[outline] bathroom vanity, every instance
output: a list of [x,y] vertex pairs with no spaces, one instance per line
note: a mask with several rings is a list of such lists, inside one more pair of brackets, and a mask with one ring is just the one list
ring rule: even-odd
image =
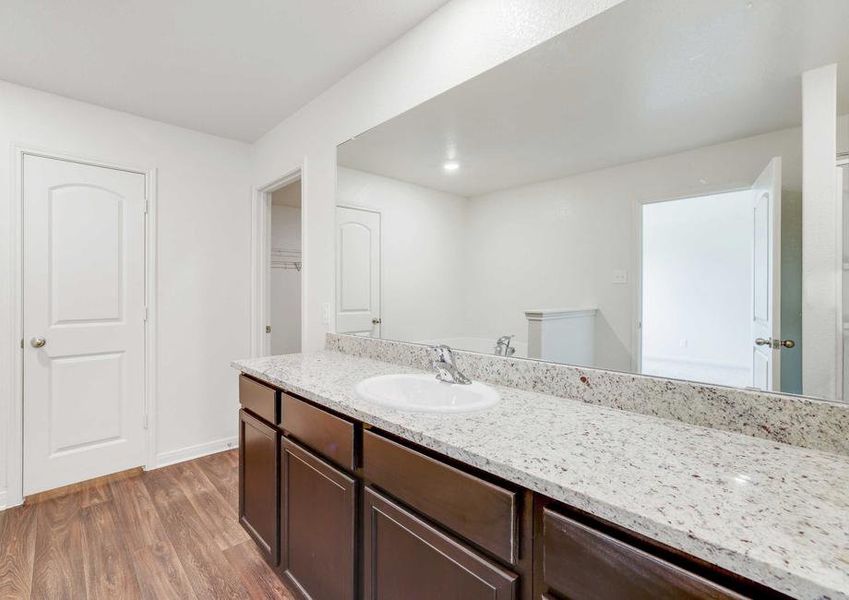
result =
[[[775,491],[741,485],[717,477],[730,451],[758,453],[756,460],[738,462],[732,467],[759,481],[766,472],[755,472],[754,461],[776,459],[770,453],[792,454],[798,449],[732,434],[636,415],[529,392],[499,388],[503,398],[496,407],[475,413],[430,415],[383,408],[358,399],[352,389],[367,376],[411,371],[398,365],[328,351],[235,362],[240,371],[240,521],[290,588],[306,598],[747,598],[818,597],[846,597],[846,576],[839,581],[813,574],[807,579],[800,561],[812,561],[810,540],[800,540],[800,548],[782,548],[786,526],[796,526],[798,517],[780,512],[788,497],[772,497],[773,506],[750,505]],[[807,469],[831,455],[814,453],[807,461],[795,455],[802,479],[817,480]],[[692,436],[692,445],[660,456],[671,435]],[[611,457],[627,455],[634,463],[612,466]],[[633,436],[632,450],[622,453],[626,436]],[[667,470],[641,461],[652,455]],[[558,403],[559,417],[553,418],[551,402]],[[494,446],[514,455],[495,456]],[[596,454],[607,442],[609,452]],[[768,530],[774,541],[761,537]],[[748,505],[751,515],[739,512]],[[703,461],[698,473],[694,461]]]

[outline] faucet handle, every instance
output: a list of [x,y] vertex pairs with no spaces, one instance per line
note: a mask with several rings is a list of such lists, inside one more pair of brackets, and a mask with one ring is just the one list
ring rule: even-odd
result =
[[447,363],[454,364],[454,360],[453,353],[452,349],[448,346],[443,344],[444,345],[436,345],[431,348],[435,361]]

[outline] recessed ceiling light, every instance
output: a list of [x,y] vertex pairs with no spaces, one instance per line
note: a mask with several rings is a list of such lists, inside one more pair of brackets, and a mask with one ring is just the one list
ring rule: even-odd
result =
[[446,161],[443,165],[443,169],[446,171],[455,171],[459,168],[460,164],[456,161]]

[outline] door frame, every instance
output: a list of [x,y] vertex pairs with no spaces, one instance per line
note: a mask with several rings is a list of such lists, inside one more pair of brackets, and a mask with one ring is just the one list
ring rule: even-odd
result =
[[4,503],[0,498],[0,509],[23,504],[24,439],[23,340],[23,227],[24,205],[23,170],[25,156],[32,156],[140,174],[145,177],[145,197],[146,201],[144,266],[146,319],[145,324],[144,371],[145,390],[143,395],[145,440],[146,447],[143,468],[147,470],[156,467],[156,421],[157,375],[156,370],[157,324],[157,169],[51,150],[23,144],[12,144],[11,192],[10,239],[10,265],[12,273],[10,291],[12,336],[10,341],[12,361],[10,366],[11,400],[9,410],[9,427],[7,447],[7,495]]
[[270,241],[271,229],[270,206],[272,192],[293,182],[299,180],[301,184],[301,252],[302,260],[301,275],[302,279],[301,292],[301,339],[304,340],[304,321],[303,317],[306,287],[303,282],[307,280],[307,274],[309,267],[305,241],[305,217],[306,189],[305,185],[306,167],[306,158],[295,167],[285,172],[285,174],[266,183],[252,188],[251,217],[251,290],[250,345],[251,357],[255,358],[270,355],[270,338],[264,330],[270,319]]
[[634,274],[632,304],[633,315],[631,336],[633,349],[631,363],[632,372],[641,376],[642,359],[643,281],[643,206],[653,204],[691,199],[749,190],[751,186],[730,184],[713,186],[690,193],[684,193],[658,198],[635,198],[632,203],[633,238],[634,242],[631,269]]

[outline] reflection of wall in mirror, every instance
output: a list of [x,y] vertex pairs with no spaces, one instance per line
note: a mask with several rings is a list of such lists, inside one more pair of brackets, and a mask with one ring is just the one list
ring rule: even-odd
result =
[[[385,212],[385,235],[394,235],[398,260],[383,265],[386,338],[414,341],[454,338],[493,340],[503,334],[516,334],[516,343],[527,343],[528,324],[523,311],[541,307],[599,307],[595,338],[595,367],[632,370],[635,348],[634,258],[636,250],[635,202],[660,200],[747,188],[773,155],[783,158],[782,337],[799,340],[800,322],[801,129],[792,128],[634,163],[466,198],[347,168],[339,168],[339,203],[372,207]],[[782,354],[782,388],[790,392],[800,389],[799,351]],[[384,256],[393,256],[387,239]],[[625,271],[625,282],[614,282]]]
[[361,171],[339,167],[337,175],[337,204],[371,209],[381,212],[381,287],[381,338],[412,341],[428,338],[455,337],[465,332],[461,332],[461,305],[457,295],[463,284],[462,252],[467,203],[465,198]]
[[[634,260],[636,249],[635,201],[653,201],[749,187],[764,165],[775,155],[783,156],[785,197],[797,199],[801,185],[801,129],[794,128],[700,149],[492,193],[470,199],[469,245],[481,250],[470,254],[467,315],[475,330],[485,330],[486,323],[500,319],[502,329],[519,329],[523,318],[521,311],[529,305],[571,306],[597,306],[599,310],[596,335],[596,366],[631,371],[636,340],[632,338],[635,316]],[[787,327],[799,321],[799,304],[788,303]],[[787,239],[793,239],[792,230],[801,226],[790,210],[785,224]],[[798,270],[800,263],[797,255],[788,251],[785,267]],[[616,271],[628,270],[627,283],[614,283]],[[510,251],[500,251],[507,239]],[[510,286],[494,285],[509,280]],[[503,291],[494,295],[497,286]]]

